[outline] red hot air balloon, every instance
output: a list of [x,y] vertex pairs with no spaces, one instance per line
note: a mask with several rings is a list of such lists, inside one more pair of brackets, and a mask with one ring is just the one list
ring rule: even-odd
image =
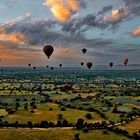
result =
[[128,59],[126,58],[123,63],[124,63],[125,67],[128,63]]
[[92,65],[91,61],[90,63],[89,61],[87,64],[88,69],[91,69]]
[[48,58],[49,59],[52,54],[54,50],[54,49],[51,45],[48,45],[44,46],[43,50],[46,55]]
[[82,51],[84,54],[88,51],[87,50],[86,48],[83,48]]
[[59,67],[62,67],[62,64],[59,64]]
[[110,62],[109,65],[111,67],[113,67],[113,62]]

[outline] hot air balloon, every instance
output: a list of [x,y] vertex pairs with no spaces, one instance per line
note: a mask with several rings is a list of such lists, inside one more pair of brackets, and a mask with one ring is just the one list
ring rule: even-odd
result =
[[51,67],[51,71],[52,70],[55,68]]
[[48,68],[49,68],[49,65],[45,66]]
[[86,48],[83,48],[82,51],[84,54],[88,51],[87,50]]
[[83,64],[85,63],[81,62],[81,66],[85,65]]
[[113,67],[113,62],[110,62],[109,65],[111,67]]
[[90,63],[89,61],[87,64],[88,69],[91,69],[92,65],[91,61]]
[[123,62],[125,66],[128,64],[128,59],[127,58],[123,60],[125,61]]
[[59,67],[62,67],[62,64],[59,64]]
[[36,68],[37,67],[33,67],[34,71]]
[[31,64],[28,64],[29,67],[31,67]]
[[49,59],[52,54],[54,50],[54,49],[51,45],[48,45],[44,46],[43,50],[46,55],[48,58]]

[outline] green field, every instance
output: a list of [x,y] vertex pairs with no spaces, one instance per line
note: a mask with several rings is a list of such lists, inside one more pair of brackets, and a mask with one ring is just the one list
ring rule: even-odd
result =
[[[99,116],[96,112],[91,113],[91,115],[94,117],[91,119],[86,119],[85,115],[88,113],[87,111],[74,109],[68,109],[67,107],[65,111],[60,111],[60,107],[57,104],[53,103],[47,103],[45,104],[41,104],[37,106],[37,108],[34,113],[31,113],[30,108],[29,110],[25,110],[22,108],[14,114],[9,115],[4,118],[3,121],[7,121],[12,122],[19,121],[21,123],[27,123],[29,120],[33,122],[33,123],[42,122],[40,121],[45,120],[55,122],[58,120],[57,117],[58,114],[62,114],[64,116],[62,117],[68,120],[68,121],[73,123],[77,121],[79,119],[77,118],[82,118],[87,122],[95,122],[105,120]],[[53,110],[49,110],[50,106],[52,109]]]
[[[112,79],[101,77],[97,77],[95,76],[92,80],[87,82],[87,77],[83,78],[82,77],[74,74],[70,75],[58,76],[55,73],[50,75],[45,73],[36,75],[29,74],[18,75],[15,79],[18,81],[14,82],[8,80],[9,77],[5,76],[4,80],[1,80],[0,89],[0,124],[2,128],[0,131],[0,140],[18,140],[19,138],[22,140],[75,140],[73,135],[80,132],[80,140],[124,140],[128,140],[128,137],[134,133],[137,133],[139,136],[140,123],[139,119],[140,107],[140,98],[139,93],[140,81],[138,80],[133,81],[133,80],[129,83],[126,79],[122,79],[116,78]],[[73,88],[68,89],[64,89],[66,81],[73,80],[73,76],[77,79],[81,77],[80,80],[84,80],[82,84],[79,80],[75,83],[71,83]],[[77,123],[79,119],[83,119],[83,125],[80,131],[78,131]],[[127,137],[123,137],[125,132],[121,130],[126,130],[128,133]],[[40,124],[44,121],[49,124],[43,126]],[[63,123],[64,119],[68,121],[65,127]],[[113,126],[115,128],[112,132],[108,129]],[[119,128],[121,132],[115,131],[116,127]],[[87,133],[82,132],[87,129],[90,131]],[[50,126],[49,122],[53,123],[53,126]],[[32,126],[28,125],[31,120]],[[28,128],[33,126],[32,130]],[[57,117],[61,114],[61,118]],[[48,128],[49,129],[43,129],[41,128]],[[58,126],[63,128],[57,128]],[[74,131],[72,129],[74,125]],[[107,129],[104,132],[105,127]],[[87,117],[87,113],[89,117],[91,118]],[[61,84],[58,82],[62,82]],[[17,129],[13,128],[17,127]]]

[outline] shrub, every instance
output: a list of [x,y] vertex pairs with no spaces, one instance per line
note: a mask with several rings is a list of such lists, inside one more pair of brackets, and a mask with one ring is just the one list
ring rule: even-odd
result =
[[63,106],[60,110],[61,111],[65,111],[66,110]]
[[92,119],[92,115],[89,113],[87,113],[86,116],[87,119]]

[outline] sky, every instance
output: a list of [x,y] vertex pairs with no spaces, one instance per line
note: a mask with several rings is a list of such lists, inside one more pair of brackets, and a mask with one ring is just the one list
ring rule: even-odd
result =
[[[80,66],[80,62],[88,63],[86,62],[91,62],[95,65],[108,65],[108,63],[113,62],[116,64],[122,64],[124,58],[129,58],[129,64],[140,64],[140,0],[0,0],[0,66],[27,66],[28,62],[35,66],[44,66],[48,65],[53,66],[57,66],[61,63],[67,67],[75,67]],[[54,51],[49,61],[43,51],[43,47],[46,45],[51,45],[54,47]],[[82,50],[83,48],[87,48],[87,53],[83,55]]]

